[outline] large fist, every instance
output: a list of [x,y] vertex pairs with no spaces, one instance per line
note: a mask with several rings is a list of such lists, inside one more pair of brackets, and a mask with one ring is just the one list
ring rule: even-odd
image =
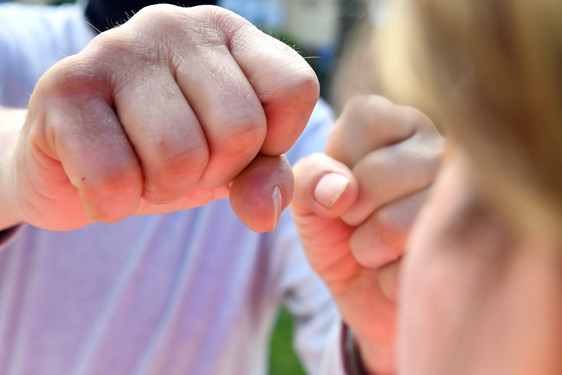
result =
[[[272,229],[280,212],[290,201],[292,193],[292,175],[287,163],[280,155],[290,148],[302,131],[318,98],[318,81],[308,64],[288,46],[262,33],[242,18],[221,8],[209,6],[183,8],[167,5],[146,7],[124,24],[99,35],[80,53],[61,61],[41,78],[30,99],[26,122],[19,142],[12,156],[11,189],[14,199],[11,206],[21,220],[44,228],[60,230],[73,229],[93,221],[114,222],[132,214],[157,213],[199,206],[227,196],[233,185],[231,200],[238,214],[252,229],[263,231]],[[253,210],[246,209],[248,197],[252,197]]]

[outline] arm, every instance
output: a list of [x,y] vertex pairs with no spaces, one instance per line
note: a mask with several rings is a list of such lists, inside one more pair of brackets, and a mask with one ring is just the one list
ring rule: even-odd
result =
[[[40,79],[31,97],[25,122],[4,126],[3,132],[10,132],[10,147],[4,150],[2,169],[0,176],[2,215],[0,222],[3,228],[22,221],[47,229],[68,230],[96,221],[113,222],[133,214],[151,214],[195,207],[228,196],[231,184],[230,197],[236,212],[252,229],[260,231],[271,230],[280,212],[289,203],[292,192],[292,176],[286,160],[280,157],[296,140],[306,123],[318,96],[318,82],[312,70],[297,53],[282,43],[260,32],[242,18],[217,7],[183,8],[161,5],[143,9],[122,26],[99,35],[81,53],[62,60]],[[244,205],[251,196],[257,209],[251,210]]]
[[443,141],[427,118],[411,108],[398,106],[378,97],[369,97],[355,100],[344,110],[329,138],[326,154],[314,155],[299,162],[294,168],[296,184],[292,211],[310,264],[327,285],[337,305],[343,320],[353,332],[367,369],[374,374],[391,374],[395,372],[394,356],[397,273],[406,238],[412,222],[438,169]]

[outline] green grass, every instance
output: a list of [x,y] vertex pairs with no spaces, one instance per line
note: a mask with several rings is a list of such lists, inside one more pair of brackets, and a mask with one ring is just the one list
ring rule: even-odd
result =
[[293,319],[289,312],[284,308],[280,311],[271,341],[270,368],[269,375],[303,375],[305,374],[295,353],[292,348],[292,339]]

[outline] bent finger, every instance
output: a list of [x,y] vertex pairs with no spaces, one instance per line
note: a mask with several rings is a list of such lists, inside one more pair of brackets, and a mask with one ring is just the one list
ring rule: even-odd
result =
[[354,232],[350,240],[350,247],[355,257],[359,263],[368,268],[378,268],[386,264],[394,261],[404,254],[407,239],[413,223],[428,194],[429,188],[404,199],[393,203],[380,209],[370,216],[368,220],[359,226]]
[[196,114],[204,132],[209,147],[209,161],[199,183],[203,187],[212,188],[223,185],[231,181],[250,163],[260,150],[266,136],[268,123],[259,99],[244,73],[233,58],[226,45],[218,45],[211,48],[188,48],[189,52],[185,59],[180,59],[174,69],[178,84]]
[[390,300],[396,302],[398,301],[399,287],[399,278],[402,261],[402,257],[397,259],[397,260],[383,266],[378,270],[378,280],[380,288],[383,294]]
[[70,182],[77,190],[83,205],[84,212],[91,218],[97,221],[108,222],[118,221],[132,214],[138,207],[141,197],[143,186],[142,172],[135,153],[122,129],[121,125],[112,108],[102,96],[94,98],[85,95],[77,95],[69,86],[53,89],[47,106],[49,110],[44,117],[44,126],[33,128],[32,139],[45,153],[61,163]]
[[230,188],[230,201],[232,209],[247,227],[257,232],[265,232],[273,230],[276,226],[282,212],[289,204],[293,195],[293,175],[289,164],[285,156],[274,157],[258,155],[246,169],[235,179]]
[[372,151],[399,143],[411,137],[418,131],[428,129],[436,133],[431,120],[421,112],[411,107],[402,106],[394,103],[383,97],[375,95],[359,96],[351,99],[336,122],[331,132],[326,149],[326,154],[352,168],[362,159]]
[[263,107],[267,121],[267,133],[259,153],[267,155],[279,155],[287,151],[294,143],[300,135],[307,123],[318,99],[320,90],[318,79],[310,65],[293,49],[284,43],[260,31],[254,26],[249,23],[245,22],[240,28],[227,28],[232,55],[250,82]]
[[371,213],[392,202],[411,195],[426,188],[432,184],[440,167],[443,150],[442,138],[437,138],[424,132],[418,132],[410,138],[400,143],[373,151],[356,164],[353,171],[359,182],[360,190],[356,205],[343,215],[344,221],[350,225],[358,225],[368,218]]
[[168,71],[137,70],[135,78],[127,80],[123,87],[116,90],[118,94],[115,99],[117,113],[140,161],[142,167],[144,180],[143,198],[154,204],[163,204],[181,198],[197,185],[208,163],[209,153],[205,137],[198,120]]

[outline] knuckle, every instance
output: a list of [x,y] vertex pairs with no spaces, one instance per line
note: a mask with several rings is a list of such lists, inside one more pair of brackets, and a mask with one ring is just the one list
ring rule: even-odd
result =
[[302,108],[307,108],[309,104],[314,104],[318,100],[320,92],[320,85],[316,74],[309,64],[290,47],[283,43],[277,40],[273,40],[273,43],[277,43],[279,49],[281,49],[284,57],[290,57],[290,67],[287,69],[280,70],[278,75],[272,80],[273,84],[268,94],[263,95],[262,99],[268,99],[275,98],[276,101],[283,104],[287,111]]
[[326,154],[320,153],[314,153],[301,159],[296,163],[298,164],[302,163],[303,167],[314,167],[323,166],[328,163],[330,163],[330,159]]
[[376,150],[368,154],[361,162],[362,163],[361,170],[365,176],[365,178],[369,178],[370,176],[387,176],[393,172],[398,165],[398,161],[395,150],[396,149],[387,147]]
[[218,133],[212,143],[213,145],[212,150],[213,154],[219,154],[236,157],[239,155],[253,155],[257,153],[264,141],[266,133],[266,128],[265,119],[261,116],[257,116],[252,113],[235,119],[229,119],[224,123],[228,123],[228,131]]
[[176,40],[180,41],[183,47],[195,48],[202,45],[222,45],[227,43],[229,34],[234,34],[246,21],[241,17],[223,8],[214,6],[200,6],[192,8],[183,8],[167,4],[156,4],[144,8],[136,14],[137,24],[141,24],[145,27],[148,26],[156,40],[166,39],[171,41]]
[[180,31],[185,30],[186,26],[192,24],[194,20],[190,19],[186,20],[186,16],[184,12],[179,12],[177,7],[167,4],[155,4],[142,8],[134,17],[135,22],[133,26],[137,28],[139,33],[146,30],[147,34],[157,39],[163,36],[168,38],[177,36]]
[[364,116],[369,116],[378,115],[386,112],[392,109],[393,104],[387,99],[381,96],[377,95],[361,95],[356,97],[354,101],[351,103],[350,110],[355,113],[364,114]]
[[134,192],[139,192],[141,189],[141,179],[136,170],[131,170],[120,168],[109,168],[107,167],[103,169],[103,173],[100,173],[95,176],[89,175],[79,175],[74,177],[73,185],[77,186],[78,190],[86,192],[90,195],[103,197],[119,195],[128,196]]
[[307,95],[316,97],[319,95],[320,87],[318,78],[314,72],[311,67],[307,66],[307,69],[301,70],[297,80],[296,90],[297,89]]
[[391,233],[395,234],[402,231],[404,226],[404,220],[401,219],[401,215],[394,210],[388,207],[377,210],[373,215],[371,221],[371,225],[378,231],[386,233]]
[[392,252],[393,256],[396,258],[403,254],[406,239],[409,226],[409,220],[407,220],[406,216],[399,211],[388,209],[380,209],[371,217],[370,224],[377,233],[381,243]]
[[[348,101],[343,110],[341,118],[348,118],[353,120],[360,116],[368,117],[368,115],[363,115],[366,111],[367,106],[370,100],[370,96],[366,95],[358,95],[353,97]],[[350,121],[348,122],[352,123],[355,121]]]
[[344,110],[341,117],[342,121],[338,121],[338,126],[346,129],[339,130],[345,133],[351,127],[356,133],[360,132],[365,139],[378,140],[386,134],[393,130],[394,126],[388,121],[388,117],[395,111],[394,105],[386,98],[376,95],[361,95],[352,98]]
[[88,207],[88,213],[94,220],[105,222],[114,222],[120,220],[133,213],[139,200],[142,189],[142,180],[136,171],[122,171],[105,169],[103,174],[95,176],[90,176],[79,175],[72,178],[74,187],[76,186],[84,202]]
[[307,63],[304,68],[296,71],[291,85],[286,86],[286,92],[284,93],[292,102],[299,103],[303,101],[312,101],[316,102],[318,99],[320,91],[320,87],[318,79],[311,67]]
[[380,108],[387,107],[391,107],[395,105],[388,99],[382,96],[378,95],[369,95],[365,97],[365,102],[368,107],[374,110],[378,110]]
[[235,34],[243,25],[248,24],[243,18],[230,11],[225,9],[225,8],[213,6],[204,6],[199,8],[210,22],[211,25],[214,25],[224,32],[225,34],[231,36]]
[[181,179],[181,176],[200,176],[208,163],[209,157],[209,153],[207,148],[205,142],[196,142],[193,144],[185,144],[185,142],[179,142],[161,140],[155,143],[154,148],[149,154],[154,155],[153,159],[158,167],[161,171],[164,179],[172,178]]
[[173,13],[172,10],[175,8],[169,4],[153,4],[142,8],[135,14],[135,18],[140,21],[145,22],[153,22],[158,24],[162,21],[166,21]]
[[427,159],[432,160],[438,167],[440,163],[442,156],[445,151],[445,138],[438,133],[433,127],[429,129],[423,129],[418,131],[419,138],[412,140],[417,143],[416,146],[420,147],[425,151],[425,155],[428,155]]
[[149,27],[139,30],[133,26],[128,28],[123,26],[100,34],[91,42],[91,47],[87,50],[95,64],[100,67],[99,69],[104,71],[109,79],[113,79],[134,76],[138,71],[143,69],[147,64],[152,65],[162,60],[162,48],[158,38],[154,37],[150,38],[153,28]]
[[208,163],[208,152],[206,146],[199,145],[183,145],[177,142],[170,142],[160,141],[154,143],[151,148],[143,159],[148,161],[143,163],[144,181],[144,188],[143,195],[149,202],[157,204],[167,203],[180,198],[192,190],[199,180]]
[[415,129],[434,129],[433,123],[429,117],[419,110],[413,107],[403,106],[401,109],[406,122],[411,125]]
[[170,4],[163,3],[159,4],[152,4],[144,7],[138,11],[127,25],[129,25],[139,30],[146,30],[150,33],[154,33],[158,34],[172,31],[182,29],[186,25],[193,23],[193,19],[185,12],[181,11],[180,7]]
[[131,47],[135,47],[140,43],[133,33],[127,28],[118,27],[99,34],[91,41],[86,51],[88,51],[82,55],[88,55],[98,60],[98,63],[102,64],[106,61],[110,61],[115,60],[120,61],[131,53]]
[[136,70],[135,66],[144,60],[135,53],[135,49],[130,47],[127,41],[112,35],[113,33],[107,32],[100,35],[92,41],[90,45],[79,54],[65,58],[51,68],[38,82],[34,95],[45,97],[56,100],[63,99],[67,102],[75,104],[79,107],[89,100],[96,99],[111,101],[112,92],[118,81],[123,81],[128,74]]
[[131,26],[135,40],[144,40],[144,45],[139,45],[141,54],[146,55],[145,60],[153,61],[164,64],[172,70],[177,70],[184,62],[183,56],[198,55],[203,47],[212,47],[229,46],[231,38],[229,34],[233,34],[247,21],[231,12],[219,7],[211,6],[200,6],[192,8],[183,8],[167,4],[156,4],[144,8],[135,15]]
[[43,97],[54,98],[61,98],[73,100],[80,100],[86,96],[94,95],[103,85],[104,78],[95,60],[89,56],[85,56],[85,58],[77,58],[75,55],[62,60],[51,68],[39,81],[34,92],[34,96],[39,95]]
[[299,186],[303,185],[305,181],[305,177],[311,176],[313,174],[310,172],[321,170],[319,167],[323,166],[326,160],[326,154],[315,153],[304,157],[300,159],[293,165],[292,169],[295,176],[295,185]]

